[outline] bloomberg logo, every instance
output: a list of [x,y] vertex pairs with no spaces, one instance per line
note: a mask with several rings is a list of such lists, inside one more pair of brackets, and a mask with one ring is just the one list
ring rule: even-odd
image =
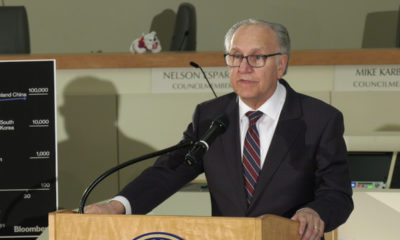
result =
[[184,240],[184,239],[175,235],[169,233],[161,232],[154,232],[150,233],[147,233],[139,236],[133,239],[134,240]]

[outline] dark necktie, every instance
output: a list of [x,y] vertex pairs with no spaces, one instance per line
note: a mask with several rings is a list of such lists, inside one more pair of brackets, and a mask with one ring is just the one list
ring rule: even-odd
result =
[[256,123],[263,114],[261,111],[250,111],[245,114],[249,119],[249,127],[245,138],[243,152],[243,167],[245,187],[246,188],[248,205],[250,205],[258,178],[261,167],[260,162],[260,145],[259,134],[256,125]]

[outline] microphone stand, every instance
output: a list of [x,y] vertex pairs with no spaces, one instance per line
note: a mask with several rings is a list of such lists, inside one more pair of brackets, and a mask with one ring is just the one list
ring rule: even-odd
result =
[[217,97],[217,96],[214,90],[207,77],[201,66],[196,63],[192,61],[191,60],[190,65],[196,68],[199,68],[201,71],[204,77],[213,93],[216,99]]
[[141,156],[120,164],[110,169],[105,172],[92,182],[89,186],[85,191],[81,199],[79,210],[79,213],[82,214],[84,213],[84,209],[86,201],[90,193],[95,187],[97,185],[104,179],[113,173],[132,164],[151,158],[161,155],[166,153],[193,145],[193,141],[186,141],[188,142],[183,142],[168,148],[152,153]]

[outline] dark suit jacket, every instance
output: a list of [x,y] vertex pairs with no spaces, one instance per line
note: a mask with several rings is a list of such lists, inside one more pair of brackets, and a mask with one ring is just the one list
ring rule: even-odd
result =
[[284,80],[279,80],[287,88],[287,96],[262,170],[259,177],[252,203],[247,208],[246,197],[243,179],[239,134],[239,116],[237,98],[236,93],[231,93],[198,105],[193,116],[193,120],[184,133],[184,139],[197,140],[206,132],[213,120],[224,113],[229,118],[229,125],[226,131],[215,140],[203,159],[203,166],[196,168],[189,167],[183,160],[188,149],[179,150],[163,156],[158,159],[154,166],[146,170],[136,179],[125,187],[120,194],[126,197],[132,204],[134,213],[141,214],[147,213],[198,175],[204,171],[206,176],[212,203],[212,216],[245,216],[254,217],[266,214],[274,214],[291,218],[299,208],[309,207],[317,211],[326,225],[325,231],[329,231],[344,223],[353,209],[352,194],[346,156],[346,148],[343,137],[344,128],[342,114],[331,106],[321,101],[295,92]]

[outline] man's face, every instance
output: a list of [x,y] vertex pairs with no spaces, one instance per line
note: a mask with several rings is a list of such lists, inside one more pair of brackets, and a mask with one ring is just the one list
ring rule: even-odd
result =
[[[276,88],[278,79],[282,78],[287,62],[287,55],[268,57],[264,67],[256,68],[251,67],[244,58],[239,67],[230,67],[230,82],[234,90],[246,104],[255,109],[260,106],[272,96]],[[279,46],[276,39],[275,34],[272,29],[259,25],[248,25],[242,27],[237,30],[233,37],[231,47],[229,54],[233,54],[245,56],[252,55],[265,55],[280,52]]]

